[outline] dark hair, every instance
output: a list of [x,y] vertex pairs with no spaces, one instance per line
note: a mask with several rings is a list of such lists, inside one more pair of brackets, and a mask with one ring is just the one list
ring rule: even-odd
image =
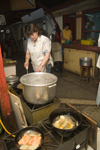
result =
[[34,32],[38,32],[39,37],[41,35],[41,31],[38,27],[37,25],[33,24],[29,24],[26,29],[26,35],[29,36],[33,34]]
[[70,29],[70,24],[69,23],[65,23],[64,27],[68,26]]

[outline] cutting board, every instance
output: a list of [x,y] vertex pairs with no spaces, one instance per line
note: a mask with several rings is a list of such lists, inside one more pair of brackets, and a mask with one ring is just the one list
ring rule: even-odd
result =
[[21,102],[18,96],[15,95],[10,92],[9,91],[9,96],[11,104],[12,109],[13,109],[16,121],[18,130],[20,130],[25,127],[27,127],[27,123],[24,113]]

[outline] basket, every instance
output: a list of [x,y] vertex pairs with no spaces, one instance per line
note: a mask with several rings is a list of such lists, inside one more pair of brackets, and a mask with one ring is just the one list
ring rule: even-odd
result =
[[84,45],[94,45],[94,41],[86,40],[81,40],[81,44]]

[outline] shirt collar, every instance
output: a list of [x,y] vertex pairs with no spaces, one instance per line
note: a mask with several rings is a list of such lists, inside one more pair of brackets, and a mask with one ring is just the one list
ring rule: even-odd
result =
[[[39,36],[36,43],[40,41],[41,40],[41,36]],[[31,41],[34,42],[34,40],[30,38]]]

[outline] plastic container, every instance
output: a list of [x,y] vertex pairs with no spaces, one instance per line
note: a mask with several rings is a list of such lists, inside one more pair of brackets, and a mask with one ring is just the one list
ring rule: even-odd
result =
[[69,44],[71,42],[69,41],[65,41],[66,44]]
[[88,40],[81,40],[81,44],[84,45],[94,45],[94,41],[90,40],[92,41]]
[[54,62],[54,68],[56,72],[62,72],[62,61],[58,61]]

